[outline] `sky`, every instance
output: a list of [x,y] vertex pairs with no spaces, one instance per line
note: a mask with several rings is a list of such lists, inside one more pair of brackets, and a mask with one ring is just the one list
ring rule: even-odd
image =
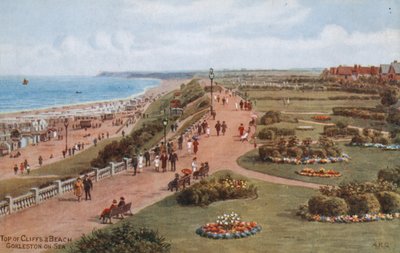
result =
[[0,0],[0,75],[95,75],[102,71],[161,71],[206,70],[211,67],[215,69],[260,69],[321,68],[338,65],[378,65],[400,59],[400,0],[202,0],[128,0]]

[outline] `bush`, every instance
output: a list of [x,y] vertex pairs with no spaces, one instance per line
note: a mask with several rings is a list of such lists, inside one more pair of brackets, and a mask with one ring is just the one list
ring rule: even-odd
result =
[[231,199],[248,198],[253,197],[257,197],[257,189],[253,184],[248,185],[246,181],[238,179],[233,179],[230,175],[226,175],[228,176],[221,177],[217,180],[212,178],[210,181],[203,180],[195,184],[190,187],[185,189],[178,194],[176,198],[177,202],[182,205],[190,205],[205,206],[217,201]]
[[260,122],[263,125],[268,125],[281,122],[281,113],[278,111],[268,111],[261,117]]
[[274,140],[275,138],[275,132],[269,129],[264,128],[264,129],[261,130],[258,134],[258,138],[264,140]]
[[382,212],[385,213],[391,213],[400,212],[400,194],[394,192],[385,191],[377,193],[377,197],[380,203]]
[[387,168],[388,169],[383,169],[378,172],[378,179],[396,184],[398,188],[400,185],[400,168],[391,169]]
[[156,252],[165,253],[170,252],[171,245],[165,241],[164,237],[160,236],[158,232],[147,228],[141,228],[137,229],[132,225],[128,223],[123,223],[121,226],[115,227],[110,230],[96,230],[89,235],[83,235],[68,251],[72,253],[79,252],[95,253],[96,252],[107,252],[114,253],[125,252],[148,253]]
[[378,200],[374,194],[372,193],[364,193],[366,194],[355,195],[357,196],[352,196],[346,200],[350,209],[350,214],[353,215],[359,215],[377,213],[380,211],[380,204]]
[[335,197],[318,196],[314,196],[308,201],[308,205],[309,211],[312,214],[317,214],[327,216],[335,216],[347,214],[349,209],[345,200],[341,198]]

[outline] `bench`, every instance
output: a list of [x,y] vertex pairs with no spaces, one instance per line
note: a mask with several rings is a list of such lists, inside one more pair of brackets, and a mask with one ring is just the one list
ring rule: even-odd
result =
[[185,189],[186,188],[186,184],[190,185],[190,175],[185,175],[177,180],[175,179],[169,182],[168,185],[168,190],[173,191],[174,188],[177,191],[181,188]]
[[123,220],[124,216],[123,215],[127,213],[129,213],[129,215],[133,215],[131,211],[131,207],[132,203],[131,202],[122,206],[113,208],[105,217],[105,222],[108,218],[110,224],[112,224],[112,221],[111,221],[113,217],[119,218],[120,216]]
[[193,175],[193,179],[203,178],[207,176],[208,176],[209,170],[209,166],[207,161],[205,164],[200,167],[199,171],[194,172]]

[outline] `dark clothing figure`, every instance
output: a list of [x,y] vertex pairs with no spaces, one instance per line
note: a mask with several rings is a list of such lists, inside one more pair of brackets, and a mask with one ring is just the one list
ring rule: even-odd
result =
[[63,157],[64,159],[66,155],[66,151],[64,149],[62,152]]
[[134,174],[133,174],[135,177],[137,170],[138,164],[138,160],[136,155],[132,157],[132,168],[133,166]]
[[39,161],[39,165],[42,166],[43,162],[43,160],[42,156],[39,156],[38,161]]
[[227,128],[227,125],[225,121],[224,120],[221,126],[222,130],[222,133],[224,136]]
[[203,125],[199,124],[197,125],[198,135],[201,135],[203,131],[202,126]]
[[243,106],[244,104],[242,100],[241,100],[239,104],[240,106],[240,110],[243,110]]
[[169,160],[171,165],[171,171],[176,171],[176,161],[178,161],[178,154],[177,156],[176,152],[174,152],[169,156]]
[[18,167],[15,163],[15,167],[14,165],[13,169],[16,176],[18,172]]
[[193,142],[193,149],[195,156],[197,154],[198,150],[199,143],[196,138]]
[[168,157],[166,153],[163,153],[160,157],[161,163],[161,167],[163,172],[166,172]]
[[218,137],[221,129],[221,125],[219,121],[217,121],[217,125],[216,123],[215,128],[217,132],[217,135]]
[[145,150],[144,154],[145,162],[145,166],[150,166],[151,164],[150,158],[150,154],[149,151]]
[[182,150],[183,140],[183,135],[179,135],[181,136],[178,138],[178,149],[181,150]]
[[207,126],[208,128],[208,123],[204,120],[202,124],[203,134],[207,133],[206,132]]
[[212,113],[211,112],[213,119],[214,120],[215,120],[216,114],[215,110],[214,112],[213,110]]
[[89,177],[85,176],[83,180],[83,184],[85,193],[85,199],[88,200],[88,199],[91,200],[91,190],[93,189],[93,185],[92,181]]
[[121,197],[117,207],[121,207],[126,205],[125,199],[122,197]]

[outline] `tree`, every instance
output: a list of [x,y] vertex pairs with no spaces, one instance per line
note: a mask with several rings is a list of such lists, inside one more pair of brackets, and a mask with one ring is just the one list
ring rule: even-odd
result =
[[381,104],[385,106],[390,106],[397,103],[398,101],[398,93],[396,89],[393,88],[385,90],[381,96]]

